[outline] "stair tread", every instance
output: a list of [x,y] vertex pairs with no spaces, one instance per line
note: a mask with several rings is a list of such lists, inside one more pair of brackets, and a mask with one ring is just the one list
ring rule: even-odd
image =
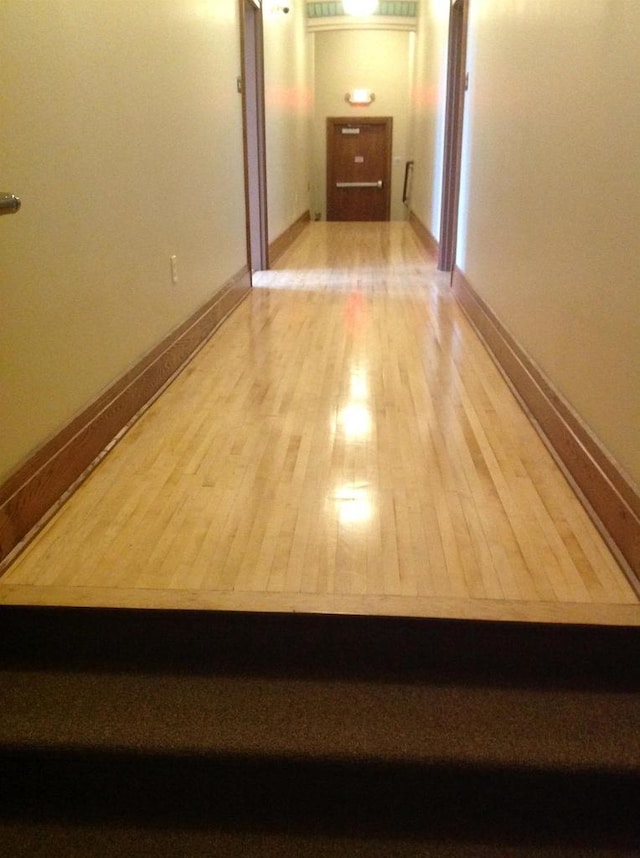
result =
[[390,858],[510,858],[637,858],[637,847],[630,846],[563,842],[554,845],[547,842],[480,842],[476,839],[460,840],[450,837],[417,837],[410,834],[380,834],[359,836],[351,832],[339,835],[317,831],[250,831],[186,829],[171,830],[164,827],[157,828],[141,825],[111,825],[106,831],[103,823],[83,823],[74,827],[41,820],[37,826],[24,823],[0,824],[0,839],[11,858],[49,858],[53,855],[69,858],[92,856],[136,856],[181,855],[226,858],[237,858],[241,856],[327,858]]
[[463,765],[529,766],[632,770],[640,768],[640,697],[632,692],[560,689],[497,687],[492,686],[362,680],[112,673],[101,671],[27,671],[5,670],[0,673],[0,747],[13,748],[85,749],[203,755],[262,755],[274,757],[349,760],[426,764],[454,762]]

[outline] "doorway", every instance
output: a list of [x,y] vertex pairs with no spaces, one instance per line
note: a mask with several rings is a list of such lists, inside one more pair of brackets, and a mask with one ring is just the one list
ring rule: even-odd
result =
[[250,272],[268,269],[268,247],[265,126],[263,48],[263,31],[261,0],[241,0],[241,42],[242,72],[241,85],[243,104],[243,126],[245,173],[245,187],[248,261]]
[[390,221],[391,183],[392,117],[357,119],[349,118],[327,118],[327,221]]

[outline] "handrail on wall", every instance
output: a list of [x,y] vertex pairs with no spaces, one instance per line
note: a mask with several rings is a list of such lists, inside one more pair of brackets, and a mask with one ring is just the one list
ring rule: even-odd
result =
[[410,185],[410,177],[411,179],[414,163],[413,159],[406,162],[405,171],[403,191],[402,202],[405,203],[409,200]]

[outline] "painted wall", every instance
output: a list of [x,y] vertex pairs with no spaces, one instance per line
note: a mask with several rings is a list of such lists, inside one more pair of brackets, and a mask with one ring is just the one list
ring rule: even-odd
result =
[[[315,97],[316,103],[313,139],[313,211],[326,215],[326,118],[330,116],[393,116],[392,189],[391,220],[402,220],[405,216],[405,208],[402,203],[404,172],[408,149],[409,111],[409,100],[411,73],[410,33],[401,31],[359,30],[338,30],[315,33]],[[346,92],[357,86],[370,88],[376,95],[375,103],[366,108],[350,106],[345,100]]]
[[551,0],[488,0],[470,3],[469,56],[470,87],[467,103],[459,264],[472,285],[630,476],[640,484],[640,173],[637,156],[640,151],[640,4],[634,1],[584,0],[565,4]]
[[[240,66],[236,0],[209,3],[193,0],[4,0],[0,5],[0,70],[2,187],[22,197],[22,211],[0,221],[1,298],[0,371],[0,481],[214,294],[246,262],[240,97],[235,88]],[[171,284],[170,255],[177,255],[179,283]]]
[[411,97],[411,126],[409,156],[414,162],[410,204],[411,208],[434,238],[439,239],[440,220],[446,91],[446,72],[448,41],[449,0],[426,0],[419,9]]
[[266,132],[269,240],[273,241],[310,208],[310,140],[313,111],[313,97],[309,64],[309,53],[311,38],[307,31],[303,5],[291,4],[289,14],[276,11],[267,2],[264,13]]
[[[640,243],[637,236],[640,220],[640,116],[637,99],[640,88],[640,4],[627,0],[619,3],[597,0],[558,3],[554,0],[471,0],[467,67],[470,75],[465,114],[458,264],[474,288],[631,479],[640,484]],[[418,29],[414,108],[413,154],[416,166],[412,207],[437,238],[439,233],[438,178],[430,175],[429,158],[440,150],[446,50],[446,0],[422,0]]]

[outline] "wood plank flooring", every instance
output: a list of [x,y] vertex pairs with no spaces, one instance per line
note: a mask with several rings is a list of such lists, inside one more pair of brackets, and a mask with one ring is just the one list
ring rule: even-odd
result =
[[405,223],[312,223],[280,259],[276,269],[255,275],[255,289],[162,396],[150,407],[0,579],[0,603],[220,607],[237,609],[338,611],[570,621],[639,623],[638,600],[615,560],[451,296],[446,282]]

